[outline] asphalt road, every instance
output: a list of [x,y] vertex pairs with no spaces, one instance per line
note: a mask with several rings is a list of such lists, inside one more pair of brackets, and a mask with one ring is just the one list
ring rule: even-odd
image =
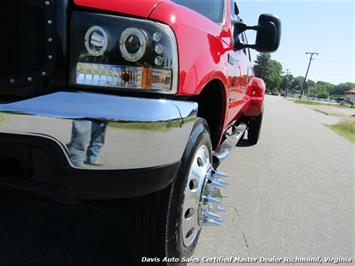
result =
[[338,118],[322,114],[278,97],[269,96],[266,100],[265,114],[260,142],[255,147],[241,147],[233,152],[222,165],[221,169],[231,174],[230,181],[231,185],[224,191],[231,196],[226,201],[225,226],[218,228],[208,228],[202,232],[199,245],[195,253],[195,257],[257,257],[315,257],[320,256],[355,257],[355,218],[354,214],[355,176],[355,146],[323,125],[336,123]]
[[[264,257],[305,257],[328,256],[346,257],[354,256],[354,159],[354,146],[323,125],[335,123],[338,119],[309,109],[277,97],[267,97],[265,108],[265,116],[260,143],[253,147],[238,147],[222,165],[221,169],[231,174],[230,181],[231,185],[224,191],[231,196],[225,203],[226,209],[224,226],[204,228],[194,257],[216,257],[221,256]],[[129,253],[125,245],[129,236],[122,225],[125,217],[118,211],[110,209],[102,209],[66,206],[31,200],[0,190],[0,266],[87,265],[130,265]]]

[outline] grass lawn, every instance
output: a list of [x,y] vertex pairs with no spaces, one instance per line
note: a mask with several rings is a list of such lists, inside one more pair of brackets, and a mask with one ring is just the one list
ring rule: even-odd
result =
[[0,114],[0,126],[4,123],[5,119],[4,115]]
[[330,128],[350,141],[350,142],[355,143],[355,121],[344,121],[344,122],[337,123],[339,124],[329,126],[329,128]]
[[355,108],[355,106],[351,107],[351,105],[350,104],[346,104],[334,103],[335,104],[324,102],[319,101],[305,100],[295,100],[294,103],[300,104],[315,105],[319,105],[332,106],[348,108]]

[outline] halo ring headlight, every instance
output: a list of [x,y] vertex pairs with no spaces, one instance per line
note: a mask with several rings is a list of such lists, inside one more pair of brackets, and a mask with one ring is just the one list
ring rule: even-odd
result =
[[145,32],[144,31],[137,28],[126,28],[122,33],[120,39],[120,50],[123,58],[128,61],[131,62],[136,62],[142,58],[145,55],[147,47],[147,36]]
[[106,50],[107,50],[108,40],[107,34],[103,28],[99,26],[91,26],[87,31],[85,35],[85,46],[90,55],[95,56],[99,56],[103,55]]

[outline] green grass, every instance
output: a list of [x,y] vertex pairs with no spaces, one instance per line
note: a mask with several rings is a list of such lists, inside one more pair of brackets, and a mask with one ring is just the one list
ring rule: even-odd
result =
[[5,122],[5,118],[3,114],[0,114],[0,126]]
[[355,108],[355,106],[351,107],[351,105],[350,104],[346,104],[334,103],[335,104],[330,103],[317,101],[307,100],[295,100],[294,103],[300,104],[315,105],[319,105],[332,106],[348,108]]
[[314,108],[314,110],[325,115],[330,116],[335,116],[342,117],[345,115],[341,113],[337,113],[335,112],[336,113],[328,112],[323,110],[317,109],[319,108]]
[[355,105],[351,105],[350,103],[338,103],[337,106],[351,108],[355,108]]
[[345,121],[338,123],[339,124],[329,126],[329,127],[340,135],[344,137],[350,141],[350,142],[355,143],[355,121]]
[[309,100],[295,100],[294,103],[301,104],[316,105],[330,105],[334,106],[331,104],[321,103],[321,102]]

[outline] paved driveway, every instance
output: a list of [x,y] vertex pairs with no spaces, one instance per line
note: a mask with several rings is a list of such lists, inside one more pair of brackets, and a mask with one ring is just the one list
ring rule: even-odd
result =
[[336,123],[338,118],[322,114],[280,98],[270,96],[266,98],[265,113],[260,143],[253,147],[242,147],[235,151],[222,165],[222,170],[231,174],[231,184],[225,191],[231,196],[226,201],[227,209],[225,226],[220,228],[208,228],[203,231],[195,256],[200,257],[232,256],[251,257],[307,257],[327,256],[350,257],[355,255],[354,248],[355,231],[354,200],[355,191],[354,182],[355,165],[354,150],[355,146],[323,125]]

